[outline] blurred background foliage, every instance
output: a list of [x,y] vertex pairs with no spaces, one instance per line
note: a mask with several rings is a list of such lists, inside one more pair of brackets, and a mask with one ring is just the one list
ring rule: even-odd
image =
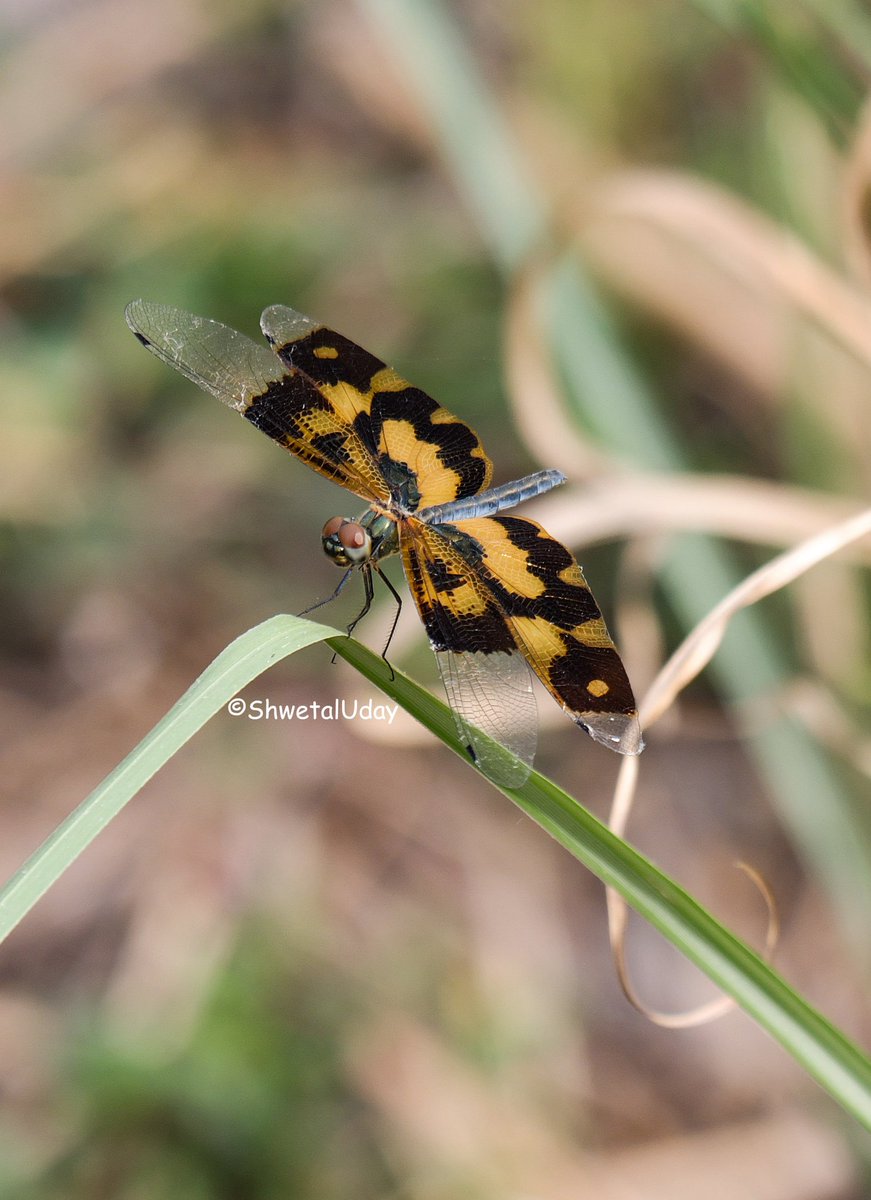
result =
[[[276,611],[299,611],[336,584],[316,531],[346,501],[142,351],[122,323],[124,303],[141,294],[255,332],[260,309],[278,301],[314,314],[386,358],[478,429],[503,481],[541,466],[562,466],[571,482],[535,513],[577,549],[642,692],[665,655],[726,586],[785,547],[860,508],[869,481],[868,190],[871,130],[863,105],[871,62],[871,10],[857,0],[543,0],[538,3],[259,0],[6,0],[0,7],[0,380],[0,765],[4,878],[134,743],[231,636]],[[860,1196],[867,1150],[793,1065],[741,1015],[682,1035],[650,1027],[618,996],[598,885],[447,753],[404,727],[391,745],[363,727],[236,722],[223,717],[186,749],[46,898],[0,954],[0,1185],[20,1197],[441,1197],[695,1195],[717,1178],[726,1193],[780,1198]],[[771,880],[786,922],[778,962],[791,980],[854,1037],[868,1044],[869,903],[868,548],[822,566],[753,615],[754,636],[774,663],[762,685],[746,635],[650,737],[632,838],[750,940],[762,926],[758,900],[729,865],[748,858]],[[606,810],[616,765],[544,706],[541,766],[599,813]],[[629,946],[639,986],[657,1006],[682,1009],[708,994],[705,984],[644,928]],[[355,686],[320,646],[284,665],[250,692],[282,702],[325,701]],[[432,679],[421,632],[406,604],[396,651],[418,676]],[[730,563],[695,571],[681,555],[703,533]],[[543,280],[568,256],[571,280],[545,305]],[[359,601],[347,595],[325,618],[340,626]],[[382,610],[362,633],[375,646],[389,614]]]

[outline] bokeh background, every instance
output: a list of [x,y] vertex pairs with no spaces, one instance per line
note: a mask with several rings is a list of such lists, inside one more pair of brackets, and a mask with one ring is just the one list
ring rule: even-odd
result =
[[[138,295],[201,312],[255,335],[260,309],[277,301],[314,314],[387,359],[479,430],[502,482],[542,466],[561,466],[571,481],[535,514],[577,550],[641,693],[669,652],[727,589],[777,552],[861,508],[871,472],[868,187],[871,126],[862,107],[871,68],[871,10],[858,0],[539,0],[536,4],[433,0],[4,0],[0,7],[0,865],[4,879],[147,731],[231,637],[275,612],[301,610],[336,584],[317,534],[346,499],[142,350],[122,321],[125,303]],[[234,720],[221,714],[176,757],[43,900],[0,951],[0,1191],[22,1197],[366,1198],[713,1196],[844,1198],[866,1195],[869,1148],[854,1126],[742,1013],[681,1033],[654,1027],[626,1003],[613,976],[601,886],[471,770],[414,728]],[[716,661],[650,735],[630,838],[751,942],[762,939],[765,910],[732,861],[749,860],[772,884],[784,922],[777,965],[848,1034],[868,1045],[871,882],[867,544],[823,565],[737,622]],[[606,814],[618,763],[544,705],[540,766],[600,815]],[[711,996],[710,986],[640,922],[628,942],[635,984],[648,1002],[676,1012]],[[245,694],[291,704],[369,693],[319,646],[285,661]],[[435,686],[424,637],[406,604],[396,660]],[[385,605],[359,631],[377,649],[390,613]],[[324,618],[340,626],[360,602],[349,591]]]

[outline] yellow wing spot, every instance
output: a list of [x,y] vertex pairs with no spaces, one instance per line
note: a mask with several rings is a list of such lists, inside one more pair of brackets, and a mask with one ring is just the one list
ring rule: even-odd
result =
[[320,359],[336,359],[338,356],[338,350],[332,346],[325,345],[325,346],[316,347],[313,352],[315,356]]
[[599,679],[595,679],[588,682],[586,686],[588,692],[595,697],[599,698],[608,693],[610,689],[609,685],[606,681]]

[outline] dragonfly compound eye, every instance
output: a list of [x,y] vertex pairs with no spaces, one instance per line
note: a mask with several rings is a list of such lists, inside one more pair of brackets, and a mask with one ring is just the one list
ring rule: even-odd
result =
[[368,532],[359,522],[343,517],[334,517],[327,522],[322,531],[322,544],[325,554],[340,567],[348,567],[367,561],[371,554],[371,538]]

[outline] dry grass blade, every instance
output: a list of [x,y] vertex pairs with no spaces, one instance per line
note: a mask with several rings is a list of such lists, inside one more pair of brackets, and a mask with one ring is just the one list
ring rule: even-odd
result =
[[[867,509],[775,558],[741,582],[688,636],[661,670],[639,705],[645,730],[672,705],[679,694],[713,658],[731,620],[737,613],[792,582],[801,575],[850,544],[871,535],[871,509]],[[639,998],[631,982],[626,961],[625,944],[628,915],[626,903],[618,893],[608,888],[607,895],[610,939],[615,966],[621,986],[629,1002],[655,1024],[671,1028],[687,1028],[715,1019],[735,1006],[729,998],[723,997],[685,1013],[669,1014],[647,1007]],[[625,833],[634,800],[640,766],[639,759],[626,759],[622,762],[609,819],[609,827],[621,836]],[[766,954],[771,955],[777,942],[779,922],[773,896],[764,880],[754,868],[742,863],[737,864],[754,883],[764,898],[768,911]]]
[[709,663],[721,642],[729,623],[736,613],[784,587],[810,569],[849,545],[871,535],[871,509],[866,509],[836,526],[813,537],[778,556],[750,575],[709,613],[688,636],[662,669],[640,705],[643,726],[648,729],[673,702],[678,693]]
[[[716,1020],[736,1007],[732,997],[722,996],[682,1013],[666,1013],[646,1005],[640,998],[631,980],[626,955],[626,937],[629,913],[628,907],[622,896],[612,888],[606,888],[609,937],[615,969],[623,993],[632,1006],[654,1024],[664,1028],[681,1029],[694,1027]],[[627,759],[623,762],[613,800],[609,823],[610,828],[620,836],[624,835],[633,802],[640,764],[638,758]],[[738,862],[735,866],[746,874],[762,896],[767,910],[767,925],[764,946],[765,958],[770,961],[778,942],[780,925],[778,912],[773,894],[764,878],[749,864]]]
[[[631,170],[614,176],[596,191],[581,215],[579,233],[589,254],[636,297],[704,343],[744,374],[750,373],[756,383],[775,387],[794,333],[789,324],[791,313],[806,316],[866,365],[871,364],[871,301],[851,284],[836,274],[797,238],[722,189],[678,173]],[[727,280],[738,286],[745,303],[737,305],[734,290],[723,291]],[[699,262],[707,262],[717,274],[700,272]],[[682,286],[695,280],[695,287],[675,286],[675,271]],[[682,247],[692,251],[692,259],[678,253]],[[755,365],[747,356],[763,355]],[[753,311],[748,311],[748,298],[754,298]]]
[[613,468],[613,460],[597,448],[568,417],[563,388],[556,374],[552,346],[548,346],[545,334],[546,324],[540,311],[541,286],[553,264],[549,256],[543,255],[516,275],[510,289],[506,314],[504,346],[506,379],[516,427],[525,444],[539,461],[561,469],[572,479],[592,477]]
[[[607,890],[606,895],[608,910],[609,934],[615,968],[621,989],[628,1002],[651,1023],[663,1028],[676,1029],[687,1029],[710,1023],[726,1015],[738,1005],[730,996],[720,996],[683,1013],[668,1013],[648,1006],[640,998],[631,981],[626,956],[626,932],[628,924],[628,908],[618,893]],[[760,874],[746,864],[738,863],[737,867],[749,876],[763,896],[768,910],[768,921],[765,942],[765,959],[770,962],[779,937],[779,921],[770,889]]]
[[[562,489],[538,500],[535,517],[565,540],[577,545],[630,536],[635,537],[685,531],[710,533],[750,544],[792,546],[862,512],[856,502],[807,489],[744,477],[683,474],[619,473],[597,477],[584,486],[583,491]],[[852,553],[852,561],[871,562],[871,546],[857,546]],[[547,466],[558,465],[544,459]],[[569,479],[575,478],[569,466]]]
[[[547,335],[548,326],[541,311],[542,289],[553,263],[550,255],[542,255],[516,277],[509,296],[504,345],[506,378],[516,426],[527,448],[542,465],[561,468],[571,480],[585,480],[585,494],[568,499],[564,491],[538,501],[537,510],[545,524],[551,518],[559,535],[577,545],[624,536],[685,530],[710,533],[756,544],[789,545],[824,530],[859,511],[855,501],[797,486],[740,476],[682,473],[658,473],[630,470],[595,444],[569,415]],[[871,547],[857,552],[860,559],[871,559]]]

